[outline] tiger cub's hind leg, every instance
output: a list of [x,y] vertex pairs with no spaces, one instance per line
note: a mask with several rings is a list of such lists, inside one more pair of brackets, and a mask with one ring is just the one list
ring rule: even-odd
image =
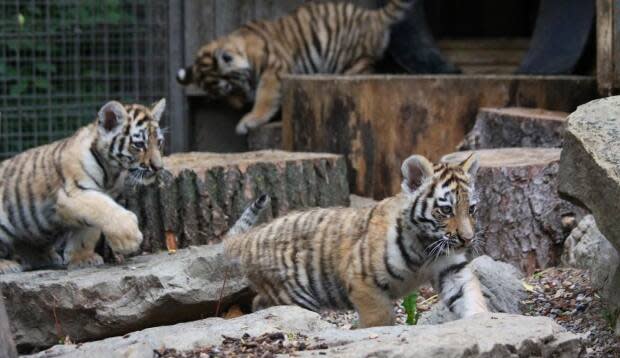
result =
[[252,302],[252,312],[257,312],[257,311],[265,309],[273,305],[271,301],[267,298],[260,294],[257,294],[254,298]]
[[359,315],[359,324],[357,328],[364,328],[380,326],[390,326],[394,324],[393,304],[390,298],[385,294],[374,288],[363,286],[354,287],[350,294],[350,298]]
[[68,265],[68,269],[75,269],[102,265],[104,263],[102,257],[94,251],[97,244],[101,236],[101,230],[94,228],[84,228],[75,231],[69,236],[64,252],[65,261]]

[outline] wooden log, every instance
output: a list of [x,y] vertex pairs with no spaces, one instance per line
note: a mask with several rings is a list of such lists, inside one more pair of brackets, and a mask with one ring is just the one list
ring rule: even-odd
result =
[[269,149],[282,149],[282,122],[281,121],[270,123],[250,131],[247,138],[249,149],[253,151]]
[[283,122],[283,146],[284,150],[329,152],[346,155],[351,191],[358,195],[380,199],[400,192],[400,164],[412,153],[422,154],[434,161],[453,151],[472,127],[479,108],[516,106],[544,108],[561,111],[571,111],[577,106],[597,96],[596,83],[592,78],[568,76],[557,77],[519,76],[426,75],[412,76],[291,76],[284,79],[282,118]]
[[144,239],[142,249],[146,252],[156,252],[165,249],[165,232],[175,233],[179,247],[217,242],[228,229],[238,218],[245,207],[263,192],[272,196],[271,212],[267,215],[278,216],[290,211],[307,207],[349,205],[349,193],[344,159],[339,155],[315,153],[298,153],[278,151],[260,151],[236,154],[198,153],[174,154],[164,159],[166,169],[154,185],[130,187],[123,200],[126,206],[138,216]]
[[620,66],[618,61],[620,61],[620,0],[596,0],[597,22],[597,57],[597,68],[596,73],[600,95],[607,96],[617,93],[620,88]]
[[[476,151],[481,162],[475,185],[479,198],[477,213],[477,237],[482,240],[485,253],[496,259],[509,262],[529,274],[538,269],[557,265],[562,252],[563,243],[573,226],[566,227],[566,223],[580,221],[585,213],[583,209],[559,198],[557,191],[560,149],[554,148],[507,148],[505,149],[490,149]],[[472,152],[458,152],[443,157],[442,162],[457,162],[465,159]]]
[[478,113],[474,127],[466,136],[463,143],[459,146],[459,150],[500,148],[513,147],[561,147],[563,134],[568,113],[564,112],[530,108],[510,107],[508,108],[481,108]]
[[0,357],[13,358],[17,358],[17,353],[9,325],[8,317],[5,308],[2,294],[0,294]]

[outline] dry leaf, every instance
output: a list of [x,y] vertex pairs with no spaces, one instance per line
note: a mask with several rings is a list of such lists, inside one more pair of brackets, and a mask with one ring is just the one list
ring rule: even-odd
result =
[[176,253],[177,249],[177,241],[175,233],[172,231],[166,231],[165,236],[166,245],[168,252],[168,253],[172,254]]
[[225,313],[223,318],[228,319],[236,318],[244,315],[241,309],[238,305],[233,305],[233,306],[229,308],[227,312]]

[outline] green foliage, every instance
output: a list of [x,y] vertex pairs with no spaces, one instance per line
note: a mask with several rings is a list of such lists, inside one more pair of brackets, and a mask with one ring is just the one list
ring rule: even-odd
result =
[[418,292],[416,291],[405,297],[402,304],[405,311],[407,315],[406,323],[409,325],[416,325],[419,318],[420,314],[417,309],[417,304]]

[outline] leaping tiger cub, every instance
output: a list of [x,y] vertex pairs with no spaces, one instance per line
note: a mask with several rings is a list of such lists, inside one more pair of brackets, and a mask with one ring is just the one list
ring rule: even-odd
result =
[[424,282],[431,282],[448,308],[461,317],[489,311],[477,280],[468,267],[467,252],[478,244],[474,235],[474,214],[477,200],[474,190],[474,179],[478,166],[477,158],[471,157],[459,164],[440,164],[434,166],[422,156],[411,156],[401,165],[404,178],[401,194],[386,199],[369,208],[341,208],[315,209],[289,214],[240,234],[227,237],[224,242],[227,255],[238,262],[258,295],[254,301],[254,309],[277,304],[294,304],[316,311],[323,308],[346,309],[353,308],[358,311],[362,327],[394,324],[392,305],[393,300],[403,297]]
[[177,74],[179,84],[187,85],[192,83],[203,89],[211,98],[224,98],[234,107],[240,108],[253,102],[253,109],[243,117],[236,127],[237,134],[246,134],[249,129],[257,127],[268,122],[280,108],[281,90],[281,77],[286,74],[357,74],[369,72],[375,62],[383,56],[389,40],[391,27],[403,18],[413,0],[390,0],[385,7],[375,10],[361,8],[349,3],[312,3],[301,6],[291,14],[272,21],[258,21],[249,23],[229,34],[206,44],[198,52],[193,65],[180,69]]
[[[71,268],[103,264],[103,260],[94,250],[102,232],[113,251],[119,254],[128,254],[137,250],[143,239],[136,216],[119,205],[115,199],[121,192],[127,177],[135,183],[147,184],[155,180],[155,173],[163,167],[160,151],[163,137],[158,124],[165,107],[165,100],[161,99],[152,109],[137,104],[125,105],[115,101],[109,102],[102,107],[95,122],[78,130],[73,136],[47,145],[31,149],[0,163],[0,273],[18,272],[23,270],[67,265]],[[57,251],[64,244],[63,258]]]

